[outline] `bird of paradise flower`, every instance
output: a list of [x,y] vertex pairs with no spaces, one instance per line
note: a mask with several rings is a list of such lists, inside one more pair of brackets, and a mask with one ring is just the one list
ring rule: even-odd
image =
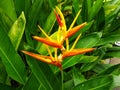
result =
[[[72,36],[78,31],[82,28],[87,24],[86,22],[74,27],[73,27],[76,21],[78,16],[79,16],[80,12],[80,10],[78,13],[70,26],[68,30],[67,31],[65,19],[63,15],[63,14],[60,9],[56,6],[54,10],[54,11],[56,18],[57,21],[59,25],[59,27],[57,32],[57,36],[56,40],[53,39],[45,33],[43,29],[38,25],[38,27],[41,31],[46,37],[46,38],[41,37],[37,36],[33,36],[33,40],[34,39],[45,44],[46,47],[49,54],[49,56],[45,56],[43,55],[37,54],[23,50],[21,51],[24,53],[32,57],[37,59],[38,60],[45,62],[49,64],[52,64],[58,67],[62,70],[62,62],[64,59],[64,58],[80,54],[83,54],[87,52],[93,51],[96,48],[86,48],[74,49],[76,44],[78,41],[81,35],[80,33],[74,42],[71,48],[69,48],[69,41],[68,39]],[[51,51],[48,46],[50,46],[54,48],[54,57]],[[62,50],[61,51],[61,52],[58,56],[58,49]],[[65,46],[64,47],[63,43],[66,42]]]

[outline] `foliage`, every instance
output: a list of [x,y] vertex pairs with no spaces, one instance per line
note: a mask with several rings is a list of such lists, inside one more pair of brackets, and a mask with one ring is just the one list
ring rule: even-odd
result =
[[[114,43],[120,40],[120,12],[119,14],[120,9],[119,4],[120,6],[120,0],[2,0],[0,3],[0,90],[34,90],[63,90],[61,89],[70,90],[111,90],[116,87],[120,86],[120,64],[115,65],[111,65],[106,63],[106,59],[114,57],[120,58],[120,47],[116,46]],[[65,58],[62,64],[63,68],[62,76],[59,68],[52,65],[49,65],[43,62],[37,60],[22,53],[21,50],[25,50],[34,52],[45,55],[49,55],[47,51],[43,44],[32,39],[32,36],[35,35],[44,37],[43,33],[38,29],[37,25],[40,25],[48,35],[54,36],[58,28],[58,24],[57,24],[55,15],[54,14],[54,10],[55,6],[59,6],[65,17],[66,23],[68,28],[79,11],[81,10],[81,12],[77,19],[75,25],[78,25],[87,22],[87,25],[70,38],[69,39],[70,47],[74,42],[74,41],[79,34],[82,33],[81,37],[77,43],[75,48],[90,48],[92,47],[97,49],[92,52],[66,58]]]

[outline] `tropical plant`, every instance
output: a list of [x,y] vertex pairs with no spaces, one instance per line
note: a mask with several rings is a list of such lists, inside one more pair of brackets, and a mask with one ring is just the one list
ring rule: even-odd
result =
[[119,14],[120,8],[120,0],[2,0],[0,3],[0,90],[64,90],[112,90],[116,87],[120,86],[120,64],[113,65],[106,63],[106,59],[115,57],[120,58],[120,47],[115,45],[115,42],[120,41],[120,12]]

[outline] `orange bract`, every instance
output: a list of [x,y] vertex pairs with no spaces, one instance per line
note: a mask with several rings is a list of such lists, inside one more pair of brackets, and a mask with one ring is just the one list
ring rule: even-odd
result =
[[54,47],[58,48],[62,48],[62,45],[56,41],[52,40],[53,39],[44,38],[36,36],[33,36],[34,39],[38,41],[48,45]]
[[67,31],[66,39],[67,38],[68,38],[72,36],[73,35],[82,28],[86,25],[86,21],[85,23],[79,25]]
[[64,58],[77,55],[79,54],[83,54],[87,52],[90,52],[96,49],[94,48],[86,48],[84,49],[75,49],[67,51],[64,53],[63,52],[62,58]]
[[22,52],[38,60],[45,62],[49,64],[52,64],[59,67],[59,68],[63,68],[60,66],[62,66],[60,62],[57,62],[55,59],[54,62],[50,56],[45,56],[37,54],[32,53],[27,51],[22,50]]
[[55,10],[54,11],[54,12],[56,16],[57,21],[60,27],[64,26],[63,25],[63,24],[59,16]]

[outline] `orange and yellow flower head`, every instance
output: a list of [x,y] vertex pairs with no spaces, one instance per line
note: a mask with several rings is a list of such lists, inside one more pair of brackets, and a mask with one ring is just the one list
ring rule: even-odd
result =
[[[79,39],[81,35],[82,34],[79,34],[75,41],[70,49],[69,48],[69,38],[71,37],[85,26],[87,23],[85,22],[77,26],[73,27],[80,13],[80,10],[74,19],[68,30],[67,31],[66,24],[64,16],[59,8],[56,5],[56,9],[55,7],[54,11],[56,18],[57,21],[59,26],[57,33],[57,35],[56,40],[53,39],[45,33],[43,29],[38,25],[38,27],[41,31],[46,37],[45,38],[37,36],[33,36],[33,39],[37,40],[37,41],[42,43],[45,44],[46,47],[49,55],[45,56],[43,55],[37,54],[23,50],[21,51],[24,53],[36,59],[46,63],[54,65],[58,67],[62,70],[62,62],[64,59],[64,58],[77,55],[80,54],[84,54],[84,53],[93,51],[96,48],[87,48],[75,49],[75,46]],[[54,49],[54,52],[50,52],[52,51],[48,48],[51,47]],[[61,51],[61,52],[58,56],[58,49],[62,50]],[[64,41],[67,44],[63,45]],[[54,57],[53,55],[54,53]]]

